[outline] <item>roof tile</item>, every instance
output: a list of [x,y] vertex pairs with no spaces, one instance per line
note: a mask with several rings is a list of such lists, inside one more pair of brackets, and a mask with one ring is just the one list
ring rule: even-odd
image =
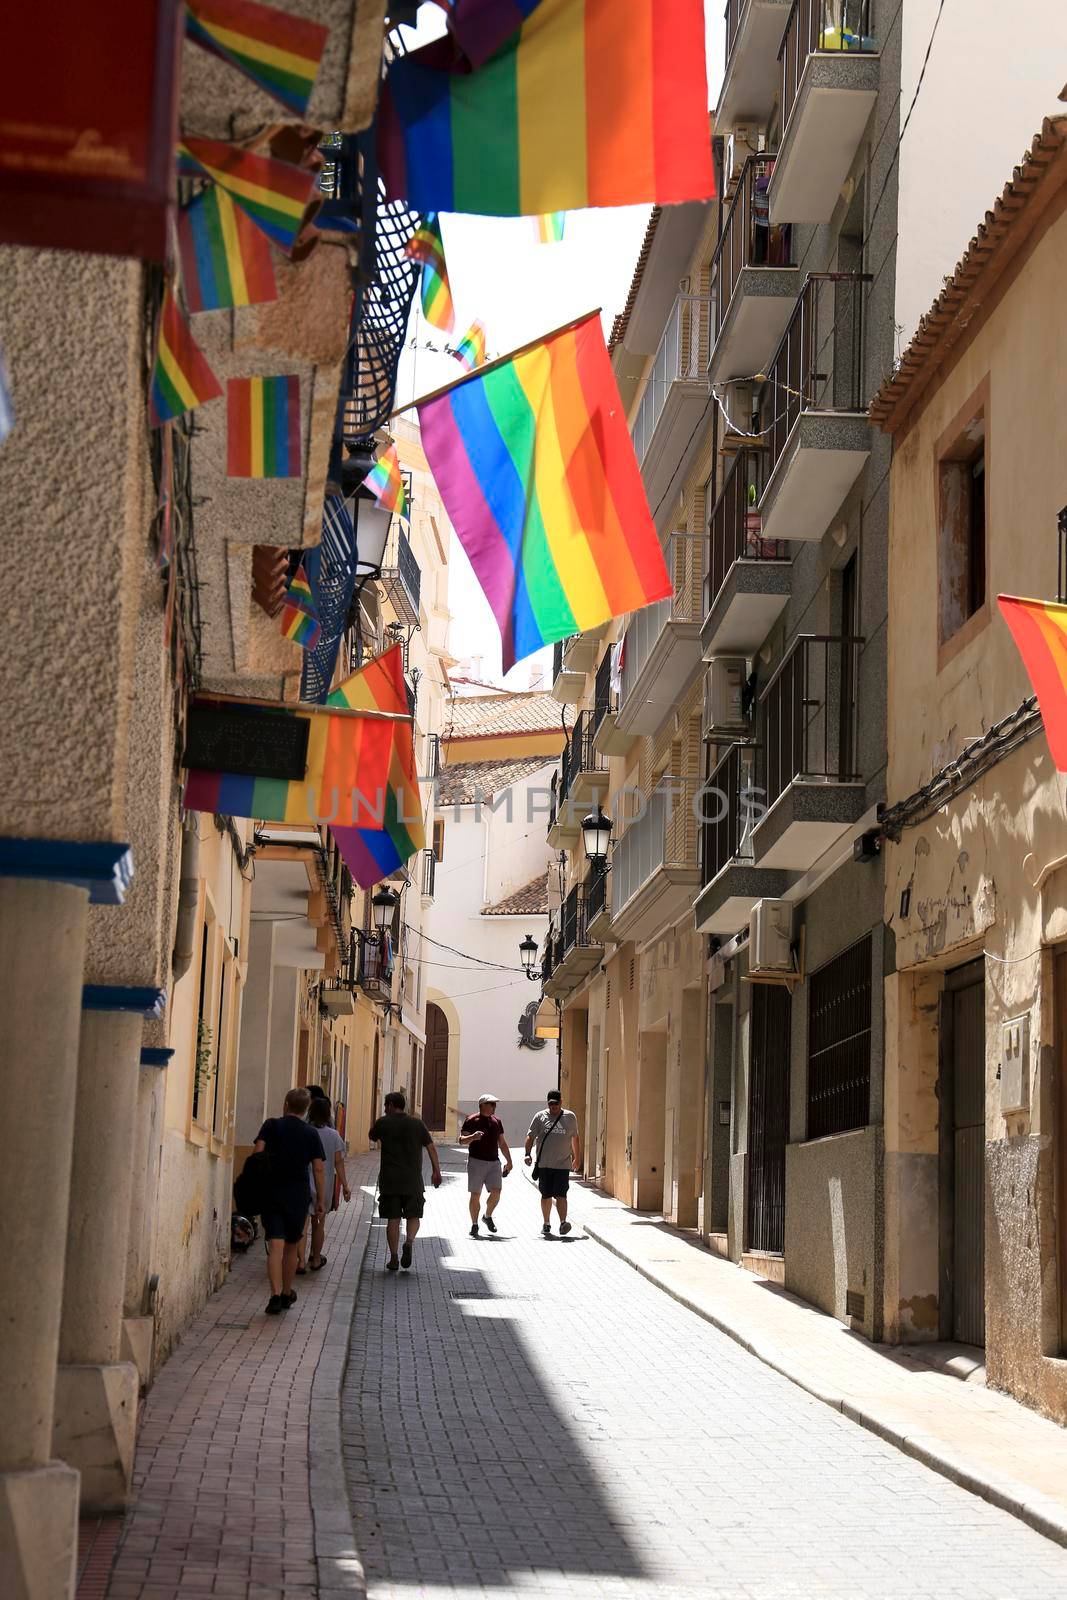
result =
[[446,713],[446,730],[442,736],[446,745],[450,738],[465,739],[503,734],[549,731],[563,733],[560,705],[548,692],[536,691],[457,697],[450,700]]
[[518,890],[496,903],[485,908],[484,915],[493,916],[532,914],[547,915],[549,907],[548,886],[548,869]]
[[554,764],[552,759],[542,755],[498,761],[447,763],[442,767],[438,780],[437,803],[439,807],[472,804],[479,798],[487,800],[512,784],[519,782],[540,770]]

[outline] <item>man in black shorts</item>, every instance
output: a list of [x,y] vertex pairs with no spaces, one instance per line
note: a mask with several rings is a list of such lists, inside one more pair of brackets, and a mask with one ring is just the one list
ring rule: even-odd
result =
[[[423,1150],[427,1151],[431,1163],[433,1187],[439,1187],[442,1179],[438,1155],[429,1131],[420,1119],[406,1113],[406,1097],[401,1091],[394,1091],[385,1096],[385,1113],[369,1130],[368,1139],[380,1146],[381,1156],[378,1184],[379,1216],[387,1221],[386,1233],[389,1250],[387,1270],[410,1269],[412,1262],[412,1249],[424,1210]],[[401,1217],[406,1221],[406,1236],[402,1254],[397,1256]]]
[[[554,1088],[546,1095],[546,1108],[533,1118],[525,1144],[525,1161],[528,1166],[536,1160],[543,1219],[542,1233],[545,1238],[551,1238],[551,1210],[554,1202],[558,1213],[560,1235],[565,1236],[572,1230],[567,1215],[570,1171],[578,1172],[581,1168],[581,1148],[577,1118],[573,1112],[564,1108],[560,1091]],[[536,1159],[531,1150],[536,1143]]]
[[271,1294],[265,1312],[274,1315],[294,1305],[297,1296],[292,1286],[297,1267],[299,1245],[305,1226],[310,1200],[307,1169],[310,1162],[316,1190],[314,1216],[325,1217],[325,1173],[324,1148],[319,1133],[304,1120],[311,1099],[306,1088],[294,1088],[286,1094],[282,1117],[265,1120],[255,1140],[254,1151],[267,1151],[271,1169],[269,1194],[261,1213],[268,1250],[267,1267]]

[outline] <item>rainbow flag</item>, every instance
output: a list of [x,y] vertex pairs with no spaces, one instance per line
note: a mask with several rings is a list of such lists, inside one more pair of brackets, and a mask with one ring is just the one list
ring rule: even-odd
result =
[[455,211],[494,215],[514,215],[649,202],[666,204],[714,198],[702,0],[542,0],[495,56],[470,72],[455,70],[450,41],[437,41],[391,62],[381,98],[378,127],[380,163],[389,198],[402,200],[418,211]]
[[274,158],[261,156],[229,143],[185,136],[178,145],[178,174],[207,177],[228,193],[264,234],[288,252],[294,244],[316,184],[316,174]]
[[378,458],[361,485],[368,488],[383,508],[409,521],[409,514],[406,487],[401,471],[395,444],[390,444]]
[[314,649],[318,642],[321,632],[317,609],[302,559],[286,593],[281,614],[281,630],[284,636],[308,650]]
[[233,66],[298,117],[304,117],[328,34],[329,28],[252,0],[186,0],[186,31],[189,37]]
[[997,596],[999,606],[1018,648],[1038,701],[1051,755],[1057,770],[1067,772],[1067,606],[1055,602],[1021,598],[1001,594]]
[[[412,724],[406,721],[393,723],[393,740],[383,798],[381,823],[376,827],[334,825],[332,831],[355,881],[365,889],[392,873],[425,844],[422,804],[417,781]],[[343,683],[328,697],[327,705],[358,710],[374,709],[408,713],[408,699],[399,644],[379,655]]]
[[418,406],[424,450],[442,501],[491,606],[502,636],[504,669],[549,643],[670,596],[672,586],[651,514],[597,314],[593,313],[536,345],[473,374]]
[[172,285],[167,284],[159,322],[156,354],[150,388],[149,417],[151,426],[156,427],[222,394],[221,386],[193,338],[188,322],[180,310]]
[[536,225],[539,242],[543,244],[561,242],[564,236],[566,217],[566,213],[561,211],[540,214],[536,219]]
[[486,333],[484,324],[477,318],[452,352],[466,372],[471,372],[486,362]]
[[192,312],[244,306],[276,300],[277,292],[269,242],[227,192],[211,184],[178,212],[178,241],[182,267],[182,282],[187,304]]
[[454,309],[447,272],[439,220],[435,214],[427,217],[423,226],[414,234],[405,247],[405,252],[409,258],[422,262],[421,297],[423,314],[428,322],[446,332],[452,331],[454,324]]
[[227,476],[242,478],[273,478],[300,477],[302,473],[300,414],[300,379],[296,376],[231,378],[227,383]]

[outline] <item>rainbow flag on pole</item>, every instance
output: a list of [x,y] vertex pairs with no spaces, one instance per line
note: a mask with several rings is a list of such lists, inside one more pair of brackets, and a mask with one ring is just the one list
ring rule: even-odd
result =
[[487,343],[485,326],[480,319],[476,319],[452,352],[466,372],[471,372],[485,363]]
[[314,649],[318,642],[321,632],[317,609],[302,559],[286,593],[281,614],[281,630],[282,634],[308,651]]
[[1067,771],[1067,606],[1055,602],[1021,598],[998,594],[998,604],[1018,648],[1038,701],[1051,756],[1058,771]]
[[190,38],[234,67],[297,116],[304,117],[328,34],[329,28],[253,0],[186,0],[186,31]]
[[298,376],[232,378],[227,381],[227,476],[243,478],[273,478],[300,477],[302,472],[300,417],[300,381]]
[[[406,720],[393,723],[393,739],[383,800],[381,824],[375,827],[335,825],[332,830],[355,881],[365,889],[392,873],[425,844],[422,804],[417,779],[412,724]],[[409,707],[399,644],[369,662],[328,697],[327,705],[358,710],[373,709],[406,713]]]
[[504,671],[542,646],[672,595],[672,586],[649,507],[597,313],[591,314],[530,347],[494,362],[418,405],[423,447],[443,503],[493,611],[501,633]]
[[291,251],[316,184],[315,174],[286,162],[258,155],[230,143],[186,136],[178,144],[179,174],[207,177],[228,193],[263,233],[284,250]]
[[536,218],[536,224],[538,239],[541,244],[560,242],[563,240],[565,230],[566,214],[563,210],[542,214]]
[[182,282],[187,304],[192,312],[253,305],[278,298],[269,242],[225,190],[211,184],[178,212],[178,239],[182,268]]
[[405,519],[410,520],[405,482],[402,474],[395,444],[390,444],[381,454],[364,480],[362,486],[368,488],[383,508]]
[[378,125],[380,163],[389,198],[405,200],[414,210],[513,215],[648,202],[666,204],[714,198],[702,0],[541,0],[495,55],[470,72],[456,70],[449,42],[437,41],[391,62],[381,98]]
[[454,309],[448,277],[439,220],[436,215],[431,215],[407,243],[405,251],[409,258],[422,262],[421,295],[422,311],[427,321],[443,331],[450,332],[454,326]]
[[156,427],[222,394],[221,386],[193,337],[188,322],[181,311],[172,285],[167,284],[159,322],[156,354],[149,394],[149,417],[151,426]]

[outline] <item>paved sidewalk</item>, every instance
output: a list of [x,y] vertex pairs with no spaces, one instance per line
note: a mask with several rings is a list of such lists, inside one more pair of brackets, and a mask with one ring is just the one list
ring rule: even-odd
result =
[[972,1492],[1011,1512],[1059,1543],[1067,1546],[1067,1431],[1005,1395],[927,1366],[898,1347],[873,1344],[774,1285],[711,1253],[693,1237],[666,1225],[660,1218],[635,1213],[597,1190],[582,1188],[575,1207],[589,1234],[650,1280],[796,1384]]
[[[188,1600],[199,1595],[227,1596],[231,1600],[309,1600],[335,1588],[335,1576],[322,1581],[309,1484],[309,1409],[338,1291],[355,1281],[372,1195],[360,1187],[377,1166],[369,1157],[348,1158],[354,1199],[328,1220],[324,1270],[296,1279],[298,1301],[292,1310],[274,1318],[263,1314],[268,1295],[262,1240],[234,1262],[227,1280],[188,1329],[158,1375],[144,1403],[135,1459],[133,1504],[127,1512],[106,1600]],[[349,1592],[363,1592],[358,1562],[348,1562],[354,1576]]]

